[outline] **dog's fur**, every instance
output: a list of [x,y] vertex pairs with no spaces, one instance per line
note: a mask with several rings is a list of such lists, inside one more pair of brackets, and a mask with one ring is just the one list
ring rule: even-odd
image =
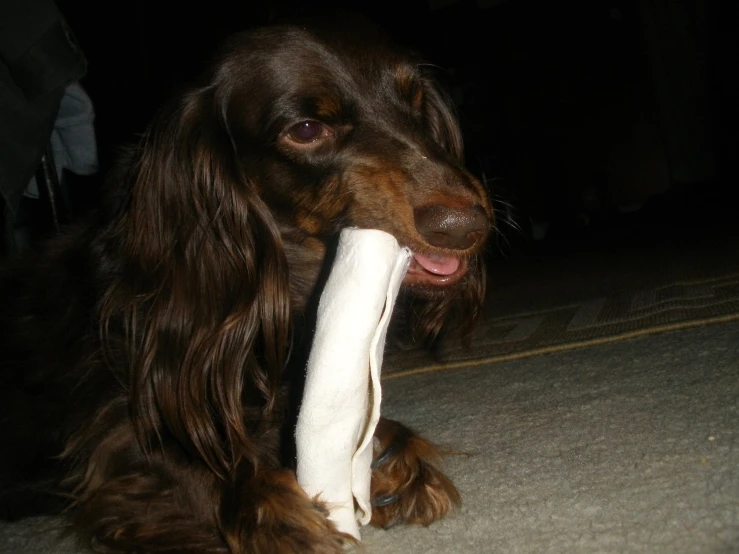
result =
[[[103,203],[89,223],[59,237],[37,256],[8,270],[2,282],[4,324],[0,338],[0,440],[0,513],[8,519],[65,508],[75,530],[97,546],[131,552],[340,552],[345,539],[337,534],[320,500],[307,498],[296,483],[289,448],[281,447],[292,435],[286,367],[302,368],[310,342],[311,314],[340,229],[349,226],[382,229],[417,255],[405,280],[400,305],[417,341],[432,341],[449,321],[471,322],[477,315],[485,288],[480,254],[491,223],[492,211],[483,186],[463,168],[461,136],[449,105],[420,62],[393,47],[371,24],[354,20],[340,24],[273,27],[241,34],[231,39],[203,85],[181,96],[161,114],[109,178]],[[456,489],[438,469],[435,448],[396,422],[383,419],[378,427],[372,486],[375,525],[388,526],[400,522],[427,524],[445,515],[459,499]]]

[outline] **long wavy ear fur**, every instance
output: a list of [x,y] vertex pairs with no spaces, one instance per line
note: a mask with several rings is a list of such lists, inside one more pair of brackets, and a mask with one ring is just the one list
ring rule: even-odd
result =
[[187,453],[205,462],[220,477],[230,474],[242,460],[255,465],[266,456],[260,437],[274,419],[279,375],[289,352],[289,301],[287,265],[280,235],[268,209],[240,168],[225,117],[227,98],[220,98],[217,87],[209,86],[185,96],[156,120],[140,143],[127,177],[131,189],[107,241],[121,245],[120,269],[107,290],[101,308],[103,339],[111,355],[125,357],[132,397],[131,411],[137,437],[145,452],[155,449],[164,436],[175,439]]

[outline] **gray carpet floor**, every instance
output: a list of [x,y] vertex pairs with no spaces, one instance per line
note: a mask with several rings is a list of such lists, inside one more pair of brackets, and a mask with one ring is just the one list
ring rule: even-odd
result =
[[419,428],[436,441],[467,454],[448,458],[448,470],[462,493],[464,504],[456,514],[427,529],[399,528],[386,532],[365,532],[366,551],[389,553],[739,553],[739,323],[730,323],[656,335],[594,347],[462,370],[414,376],[387,382],[384,413]]
[[[474,367],[389,379],[384,386],[384,414],[409,424],[437,442],[459,453],[446,458],[447,471],[461,490],[463,505],[456,513],[429,528],[401,527],[386,531],[363,529],[363,551],[369,554],[564,553],[702,553],[720,554],[739,553],[739,321],[646,336],[597,346]],[[73,544],[55,540],[53,519],[38,519],[15,524],[0,524],[0,553],[77,553]]]

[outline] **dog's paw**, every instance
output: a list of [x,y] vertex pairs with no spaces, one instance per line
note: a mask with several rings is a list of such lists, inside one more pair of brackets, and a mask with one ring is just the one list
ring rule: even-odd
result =
[[309,498],[300,487],[292,471],[280,470],[259,474],[249,480],[242,489],[243,493],[238,519],[227,534],[227,541],[232,552],[251,552],[263,554],[339,554],[345,552],[345,546],[354,542],[354,538],[339,533],[332,522],[327,519],[328,512],[324,505]]
[[371,495],[373,508],[371,524],[383,528],[388,528],[399,523],[407,523],[427,525],[445,516],[456,505],[460,504],[460,496],[455,486],[439,469],[440,454],[436,447],[398,422],[382,418],[379,423],[375,432],[375,458],[372,465]]

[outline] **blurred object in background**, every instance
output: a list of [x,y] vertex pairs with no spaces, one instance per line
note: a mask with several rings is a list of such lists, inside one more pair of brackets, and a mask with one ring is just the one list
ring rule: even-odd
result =
[[29,0],[21,3],[13,0],[0,0],[0,187],[2,226],[2,253],[17,253],[24,245],[16,239],[16,228],[23,218],[21,203],[24,192],[38,170],[45,155],[51,164],[51,138],[61,101],[68,86],[80,79],[86,73],[86,60],[64,18],[51,0]]

